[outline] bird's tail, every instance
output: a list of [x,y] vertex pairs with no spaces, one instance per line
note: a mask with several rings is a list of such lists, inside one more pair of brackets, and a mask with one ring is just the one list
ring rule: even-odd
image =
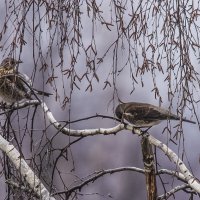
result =
[[189,120],[185,118],[183,118],[182,121],[194,124],[196,124],[196,122],[191,120]]
[[46,92],[35,89],[32,89],[39,95],[43,95],[48,97],[53,94]]
[[178,120],[180,121],[181,120],[185,122],[192,123],[192,124],[196,124],[196,122],[185,118],[182,118],[176,115],[172,114],[170,114],[171,119]]

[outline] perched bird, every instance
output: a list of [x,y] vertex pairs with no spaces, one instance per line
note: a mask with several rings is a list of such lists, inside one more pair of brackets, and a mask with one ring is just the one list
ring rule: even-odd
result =
[[18,72],[17,67],[18,63],[22,63],[20,60],[18,61],[12,58],[8,57],[9,58],[4,59],[0,65],[0,97],[2,98],[3,102],[11,104],[24,99],[32,99],[31,96],[34,92],[37,94],[47,96],[51,95],[52,94],[41,91],[32,88],[32,82],[28,76],[26,74]]
[[[124,103],[120,104],[117,106],[115,111],[117,118],[121,119],[122,121],[125,120],[132,124],[136,127],[141,128],[146,127],[150,127],[158,124],[163,120],[180,120],[182,119],[178,116],[169,112],[169,111],[153,105],[145,103],[131,102],[127,103]],[[195,124],[197,123],[195,122],[184,118],[181,120],[187,122]]]

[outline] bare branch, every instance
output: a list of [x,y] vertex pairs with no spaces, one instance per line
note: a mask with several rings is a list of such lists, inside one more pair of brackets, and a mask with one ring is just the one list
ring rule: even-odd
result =
[[29,101],[18,102],[13,105],[4,105],[0,107],[0,109],[1,107],[4,111],[0,113],[0,115],[2,115],[8,113],[8,112],[23,108],[27,107],[28,106],[34,105],[38,105],[41,103],[37,100],[27,100]]
[[[41,105],[50,122],[52,123],[55,128],[64,134],[71,136],[78,137],[82,137],[95,135],[102,134],[104,135],[115,134],[120,131],[123,130],[124,130],[125,126],[130,126],[128,125],[122,124],[118,124],[118,125],[112,128],[106,128],[108,129],[103,128],[91,129],[75,130],[64,127],[55,119],[52,113],[47,106],[45,102],[41,102],[43,103]],[[131,125],[129,128],[131,129]]]
[[119,167],[121,168],[110,169],[97,171],[93,174],[91,175],[93,176],[84,181],[80,184],[74,187],[73,187],[66,191],[62,191],[58,192],[52,194],[52,196],[60,194],[67,194],[65,195],[70,196],[72,192],[75,192],[77,190],[82,190],[80,189],[89,183],[93,182],[97,179],[107,174],[112,174],[117,172],[128,171],[133,171],[144,174],[145,172],[145,170],[139,168],[133,167]]
[[[6,180],[5,183],[10,184],[13,188],[17,188],[18,190],[22,190],[29,193],[33,193],[32,189],[29,188],[22,185],[20,185],[15,182],[11,180]],[[38,198],[40,198],[40,196],[36,193],[33,194]]]
[[183,190],[190,187],[189,184],[182,184],[184,185],[177,186],[165,194],[162,195],[157,198],[159,200],[164,200],[165,198],[165,200],[169,198],[169,197],[173,195],[177,192],[181,190]]
[[157,174],[166,174],[171,175],[177,177],[177,179],[181,180],[182,181],[186,182],[186,179],[182,173],[177,171],[173,171],[166,169],[160,169]]
[[149,135],[149,139],[150,143],[154,145],[160,149],[167,155],[171,162],[172,161],[173,161],[181,172],[185,178],[185,179],[191,188],[193,188],[196,192],[200,193],[200,183],[198,179],[192,175],[183,162],[169,147],[160,141],[153,137],[154,136]]
[[9,158],[15,166],[17,170],[19,170],[21,174],[26,180],[30,186],[37,195],[38,196],[40,196],[42,200],[55,200],[55,198],[54,197],[50,197],[50,195],[48,191],[43,184],[42,184],[40,179],[39,179],[21,156],[17,149],[7,141],[0,135],[0,148]]
[[[147,133],[142,132],[142,130],[136,128],[129,124],[128,125],[124,124],[118,124],[117,126],[110,128],[104,129],[106,128],[91,129],[75,130],[64,127],[55,119],[53,115],[48,108],[45,102],[42,102],[41,105],[46,115],[49,120],[54,126],[55,128],[64,134],[71,136],[79,137],[82,136],[82,137],[96,135],[101,134],[106,135],[111,134],[115,134],[118,132],[122,130],[129,130],[140,136],[140,135],[147,134],[150,143],[154,145],[160,149],[167,155],[169,159],[175,163],[187,182],[193,189],[199,193],[200,193],[200,182],[192,175],[183,162],[172,150],[163,143]],[[33,103],[35,102],[30,102]]]

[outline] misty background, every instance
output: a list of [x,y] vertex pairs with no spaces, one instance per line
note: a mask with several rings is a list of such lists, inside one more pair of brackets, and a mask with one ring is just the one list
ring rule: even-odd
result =
[[[134,101],[160,105],[164,108],[171,109],[173,113],[177,114],[177,106],[179,99],[179,94],[175,92],[172,105],[169,101],[168,88],[168,81],[165,82],[168,63],[166,59],[162,59],[163,73],[155,70],[155,80],[159,90],[160,97],[155,98],[154,85],[151,69],[142,75],[136,75],[136,82],[131,77],[130,70],[131,66],[124,67],[129,53],[129,47],[125,37],[123,42],[119,40],[116,51],[113,46],[107,53],[102,63],[98,64],[98,58],[102,57],[110,46],[118,38],[117,26],[110,26],[110,31],[97,20],[95,24],[92,23],[92,17],[88,17],[86,4],[80,1],[81,25],[82,29],[81,37],[85,47],[94,42],[98,53],[94,55],[93,51],[89,49],[91,57],[95,57],[97,78],[87,69],[86,57],[83,51],[79,52],[75,65],[76,73],[81,76],[87,71],[89,77],[92,81],[92,91],[86,90],[89,83],[85,78],[76,82],[77,86],[70,87],[72,83],[62,71],[70,69],[72,63],[71,56],[73,49],[68,49],[66,44],[63,50],[63,65],[56,67],[60,61],[57,43],[51,43],[51,35],[59,27],[53,26],[50,35],[48,23],[41,19],[40,28],[33,32],[38,42],[38,46],[33,38],[33,34],[26,28],[24,38],[26,42],[21,51],[18,44],[13,54],[24,62],[19,66],[19,71],[25,73],[32,78],[34,88],[50,92],[52,96],[44,100],[56,119],[60,121],[72,121],[98,114],[114,116],[114,110],[120,100],[124,102]],[[66,153],[67,159],[60,159],[58,165],[61,175],[55,174],[53,180],[56,190],[62,191],[62,180],[68,188],[77,184],[80,178],[88,176],[96,171],[128,166],[143,168],[140,138],[128,131],[122,131],[114,135],[102,135],[86,137],[69,147]],[[58,133],[53,140],[53,144],[46,143],[46,139],[52,137],[57,132],[44,116],[42,109],[38,106],[34,120],[33,144],[33,152],[30,151],[30,126],[34,108],[32,107],[23,109],[13,116],[12,125],[19,133],[23,155],[28,159],[40,153],[43,157],[39,159],[41,176],[48,182],[50,179],[54,161],[59,152],[50,150],[52,145],[54,149],[63,148],[76,138]],[[80,192],[79,200],[88,200],[113,199],[117,200],[126,199],[146,199],[145,175],[128,171],[106,175],[84,187]],[[200,166],[199,161],[200,151],[199,126],[183,122],[183,135],[177,139],[173,138],[178,128],[174,128],[179,122],[170,122],[163,122],[159,125],[151,128],[149,133],[167,145],[180,156],[184,153],[183,160],[188,168],[193,172],[195,177],[200,177]],[[96,118],[71,124],[69,128],[76,129],[109,128],[119,123],[110,119]],[[8,56],[12,48],[7,48],[15,35],[16,21],[13,16],[7,22],[8,26],[0,44],[2,48],[0,54],[1,59]],[[156,154],[159,168],[176,170],[176,166],[160,151],[156,149]],[[106,20],[111,20],[112,1],[97,1]],[[161,175],[167,191],[178,184],[177,179],[167,175]],[[3,29],[4,20],[8,10],[3,0],[0,6],[0,29]],[[131,9],[134,3],[130,1],[124,11],[124,23],[129,24]],[[142,50],[139,43],[146,39],[141,37],[135,47],[139,62],[143,63]],[[186,107],[183,116],[196,121],[193,111]],[[181,191],[175,194],[176,199],[188,199],[190,195]],[[191,59],[195,68],[199,72],[199,62],[196,56],[191,53]],[[26,19],[31,31],[33,13],[30,9]],[[164,193],[163,185],[157,177],[158,191],[159,195]],[[147,28],[150,32],[153,28],[153,19],[149,16]],[[2,178],[1,183],[1,194],[6,196],[6,187]],[[42,17],[46,11],[43,4],[39,10]],[[66,19],[69,29],[73,25],[71,19]],[[195,89],[192,94],[198,98],[199,89]],[[69,96],[70,100],[63,106],[65,96]],[[56,77],[51,83],[47,82],[51,76]],[[137,74],[137,69],[132,66],[133,75]],[[103,89],[107,80],[112,84]],[[171,132],[163,131],[167,124]],[[38,21],[39,17],[35,11],[35,20]],[[5,116],[1,116],[1,123],[5,121]],[[59,39],[60,35],[56,31],[55,36]],[[196,112],[199,117],[198,106],[196,106]],[[48,66],[44,70],[44,61]],[[113,75],[113,69],[119,72]],[[113,59],[115,52],[118,59]],[[24,12],[18,14],[20,19]],[[42,53],[43,62],[39,59]],[[158,41],[163,38],[158,35]],[[45,136],[41,137],[45,129]],[[170,142],[170,138],[177,143]],[[50,44],[53,48],[49,51]],[[135,0],[135,5],[139,3]],[[22,9],[26,13],[26,8]],[[27,123],[29,128],[25,128]],[[113,14],[118,11],[112,11]]]

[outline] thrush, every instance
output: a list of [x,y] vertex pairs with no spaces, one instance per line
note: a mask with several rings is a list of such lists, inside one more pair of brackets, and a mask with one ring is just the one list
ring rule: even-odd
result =
[[173,114],[169,111],[159,107],[150,104],[144,103],[134,102],[130,102],[128,103],[124,103],[120,104],[117,106],[115,111],[117,118],[121,119],[122,121],[125,120],[132,124],[136,127],[140,128],[149,127],[159,124],[161,121],[166,120],[182,120],[182,121],[191,123],[196,124],[196,122],[189,120],[185,118],[181,118],[178,116],[174,114]]
[[22,61],[18,61],[12,58],[8,57],[9,58],[4,59],[0,65],[0,95],[3,101],[3,102],[11,104],[24,99],[32,99],[32,97],[31,97],[34,92],[41,95],[48,96],[52,94],[41,91],[32,88],[32,82],[31,80],[26,74],[18,72],[17,67],[18,64],[23,62]]

